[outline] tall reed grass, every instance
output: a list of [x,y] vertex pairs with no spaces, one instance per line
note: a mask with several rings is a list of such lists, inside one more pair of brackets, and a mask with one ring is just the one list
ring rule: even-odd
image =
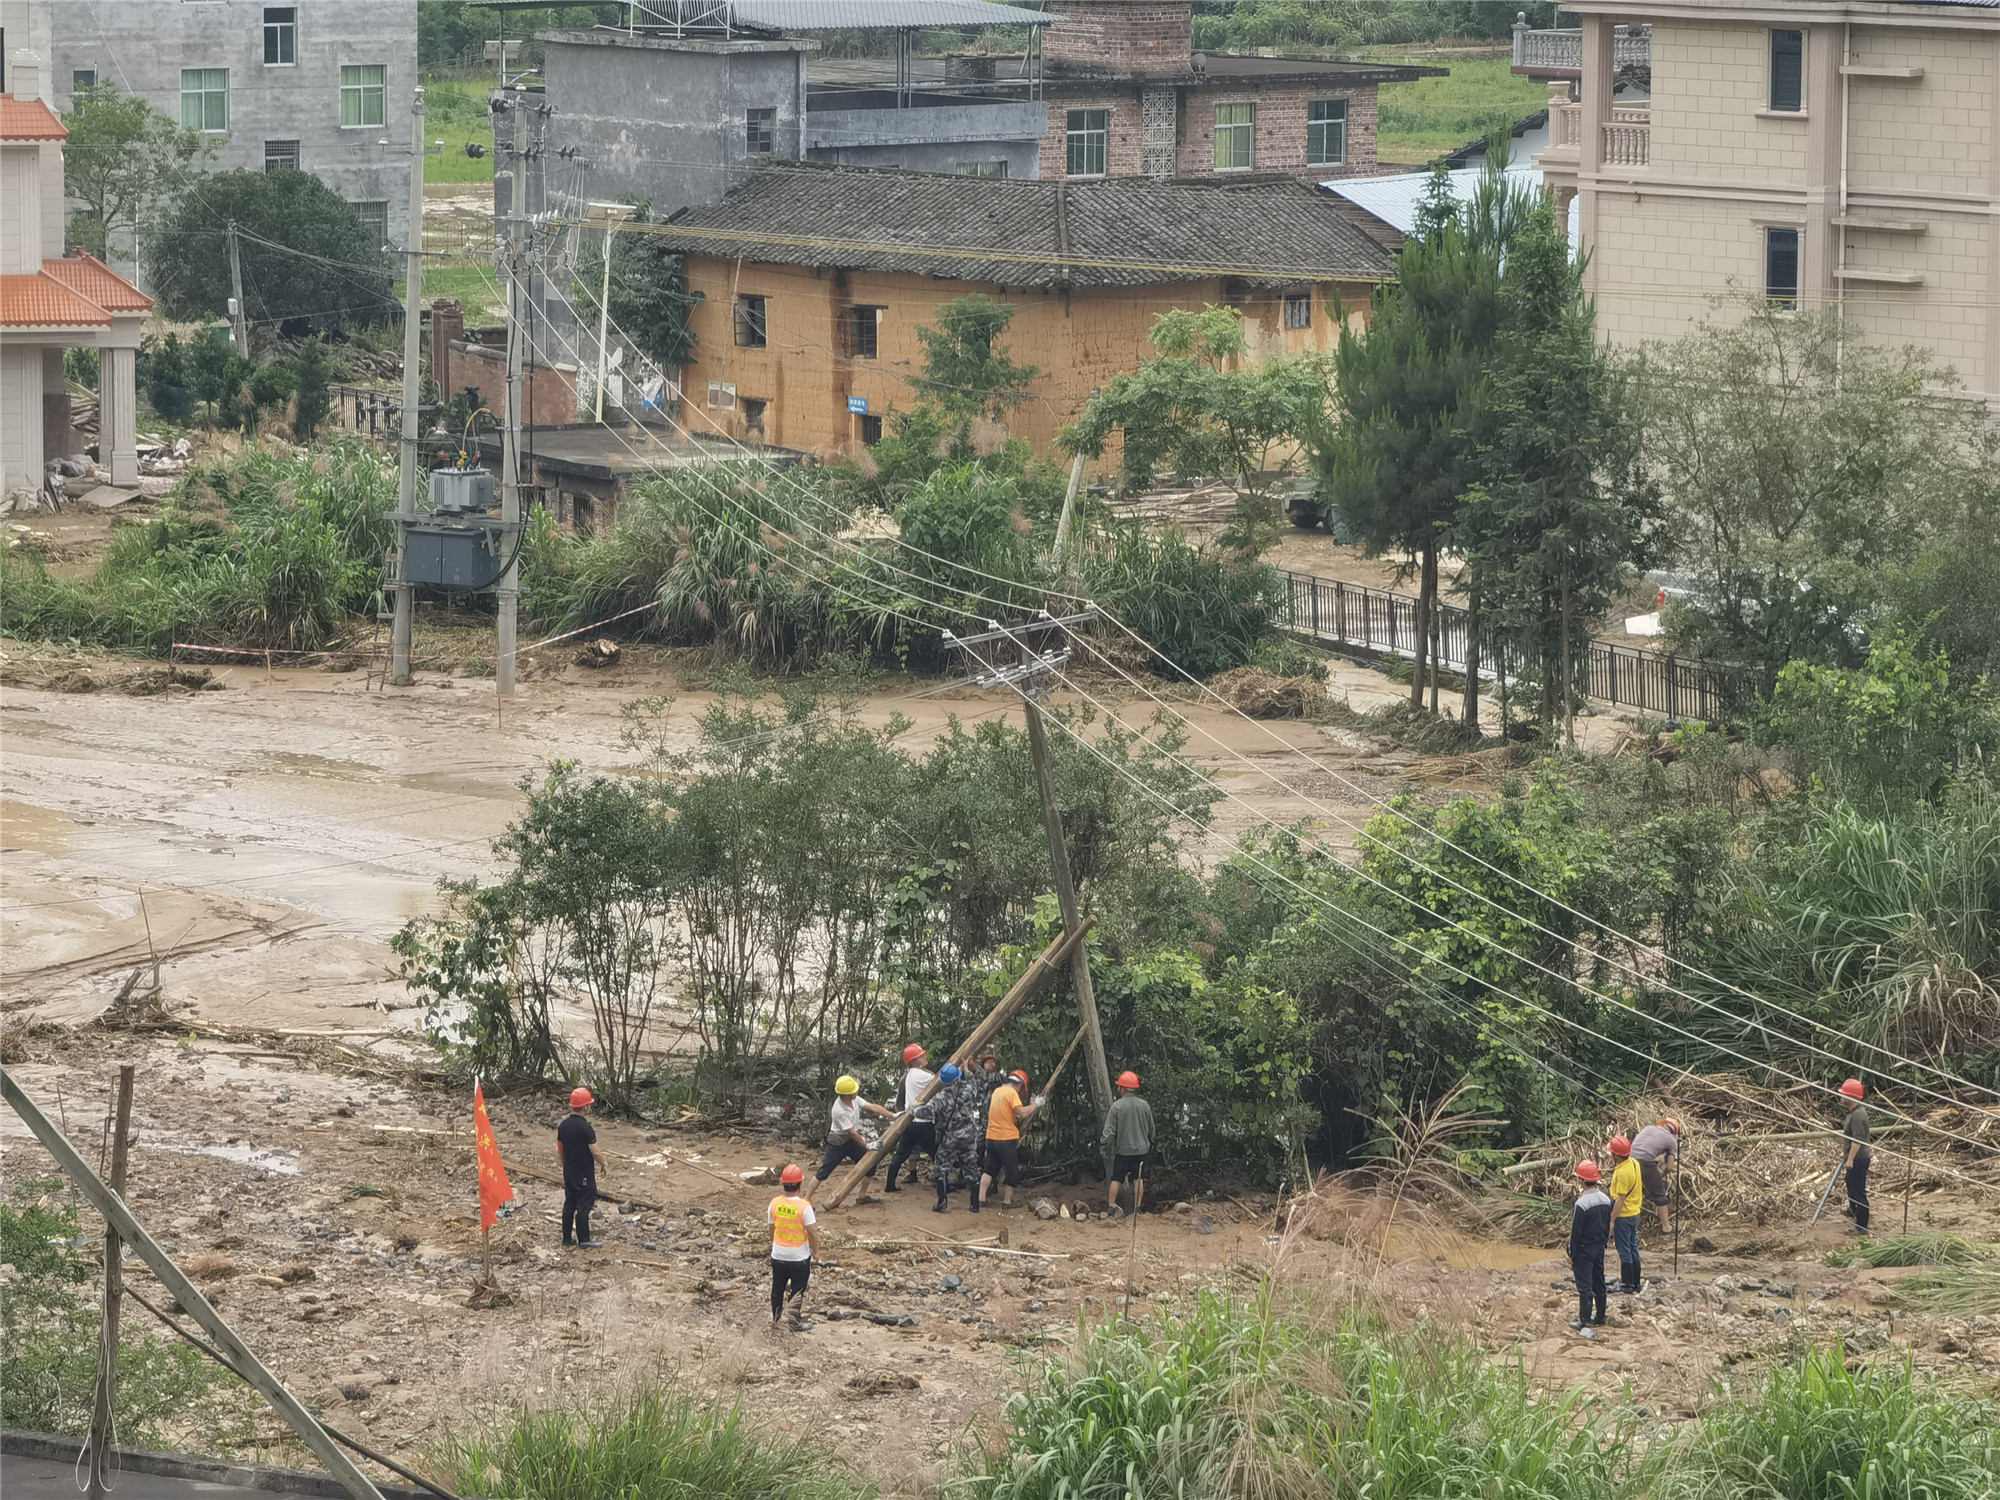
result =
[[747,1422],[738,1409],[713,1407],[673,1391],[650,1390],[567,1408],[525,1410],[491,1428],[452,1440],[439,1458],[450,1485],[459,1493],[501,1500],[869,1500],[875,1489],[844,1472],[833,1460],[798,1441],[778,1437]]
[[1842,1349],[1812,1352],[1771,1372],[1762,1390],[1746,1396],[1720,1385],[1702,1418],[1674,1433],[1642,1432],[1636,1409],[1617,1398],[1537,1391],[1523,1370],[1432,1328],[1391,1329],[1360,1309],[1320,1323],[1302,1309],[1280,1314],[1269,1293],[1256,1305],[1204,1297],[1189,1313],[1082,1328],[1072,1354],[1043,1364],[1007,1403],[1003,1433],[974,1447],[942,1492],[998,1500],[1131,1500],[1135,1497],[1322,1497],[1326,1500],[1609,1500],[1975,1500],[2000,1486],[2000,1411],[1921,1381],[1908,1366],[1848,1370]]
[[379,586],[395,494],[395,472],[362,447],[346,444],[297,457],[286,451],[256,447],[234,462],[193,471],[155,519],[116,532],[99,567],[88,579],[72,580],[52,574],[37,555],[9,553],[0,564],[0,630],[16,636],[163,652],[173,641],[308,650],[321,649],[347,632],[351,613],[366,606]]

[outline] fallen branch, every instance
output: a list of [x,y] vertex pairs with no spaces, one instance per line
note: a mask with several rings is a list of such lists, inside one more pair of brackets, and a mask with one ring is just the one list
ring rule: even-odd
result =
[[[524,1176],[558,1186],[566,1186],[561,1177],[537,1170],[504,1158],[501,1163],[507,1172]],[[602,1201],[630,1203],[640,1208],[663,1212],[667,1211],[664,1205],[624,1194],[616,1193],[600,1187],[596,1195]]]

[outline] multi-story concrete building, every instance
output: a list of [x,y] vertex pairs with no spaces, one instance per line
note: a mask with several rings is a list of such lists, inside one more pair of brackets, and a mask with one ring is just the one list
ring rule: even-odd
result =
[[[598,199],[648,199],[659,214],[716,202],[770,161],[798,160],[989,176],[1034,177],[1048,115],[1041,97],[1039,48],[1031,39],[1020,53],[946,59],[919,56],[915,39],[924,29],[1018,27],[1033,39],[1052,18],[1035,10],[978,0],[644,0],[629,11],[632,27],[542,32],[550,141],[582,158],[585,194]],[[894,56],[823,60],[818,33],[855,30],[894,49]]]
[[59,112],[68,111],[76,88],[103,81],[148,99],[155,108],[218,141],[217,168],[311,171],[382,227],[384,243],[402,244],[407,210],[410,105],[417,82],[416,0],[299,0],[277,5],[258,0],[0,0],[0,26],[37,50],[49,68],[41,96]]
[[[1579,0],[1582,27],[1533,48],[1546,64],[1560,44],[1574,46],[1580,88],[1557,77],[1550,146],[1538,159],[1553,192],[1575,199],[1600,330],[1615,342],[1670,338],[1685,332],[1731,292],[1841,309],[1859,342],[1923,346],[1955,369],[1966,388],[2000,409],[2000,5],[1978,0]],[[1643,105],[1614,100],[1613,88],[1641,33],[1647,27],[1651,98]]]
[[64,350],[93,347],[100,355],[100,457],[113,485],[137,484],[136,359],[142,324],[153,302],[103,264],[86,255],[63,257],[63,144],[68,132],[41,96],[41,58],[24,46],[6,57],[4,87],[0,87],[0,495],[13,502],[25,490],[31,502],[43,480],[45,458],[67,456],[75,447],[64,375]]
[[1044,51],[1048,125],[1040,147],[1040,176],[1188,178],[1277,173],[1313,181],[1377,173],[1378,85],[1441,75],[1445,70],[1260,54],[1196,54],[1192,48],[1192,0],[1048,0],[1062,22],[1049,31]]

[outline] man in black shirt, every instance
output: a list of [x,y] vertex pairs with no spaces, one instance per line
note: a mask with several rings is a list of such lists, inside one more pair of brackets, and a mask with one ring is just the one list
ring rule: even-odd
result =
[[595,1100],[587,1088],[577,1087],[570,1096],[571,1112],[557,1128],[557,1151],[562,1164],[564,1195],[561,1223],[563,1245],[575,1244],[580,1248],[601,1248],[601,1243],[590,1237],[589,1216],[596,1200],[596,1169],[601,1156],[595,1131],[584,1113]]

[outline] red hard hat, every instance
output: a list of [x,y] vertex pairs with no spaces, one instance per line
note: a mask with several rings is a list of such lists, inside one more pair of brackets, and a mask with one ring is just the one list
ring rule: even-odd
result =
[[1017,1081],[1023,1090],[1030,1087],[1030,1078],[1024,1071],[1016,1069],[1007,1076],[1012,1080]]
[[1864,1097],[1864,1087],[1859,1079],[1849,1078],[1840,1085],[1839,1094],[1858,1100]]
[[1610,1154],[1616,1157],[1628,1157],[1631,1152],[1631,1144],[1629,1139],[1622,1134],[1612,1138],[1608,1143],[1607,1148]]
[[1681,1121],[1673,1117],[1664,1117],[1657,1123],[1661,1126],[1667,1128],[1676,1136],[1685,1132]]
[[925,1057],[926,1053],[924,1048],[920,1044],[910,1043],[903,1048],[902,1058],[905,1065],[911,1064]]
[[1140,1078],[1134,1071],[1126,1070],[1119,1075],[1116,1081],[1118,1087],[1136,1089],[1140,1089]]
[[804,1174],[802,1168],[796,1164],[789,1164],[781,1171],[781,1183],[785,1185],[798,1185],[803,1182]]
[[1594,1161],[1584,1160],[1578,1164],[1575,1170],[1576,1177],[1586,1182],[1595,1183],[1600,1180],[1600,1169]]
[[569,1101],[572,1108],[582,1108],[590,1106],[594,1101],[593,1094],[585,1087],[579,1086],[572,1091]]

